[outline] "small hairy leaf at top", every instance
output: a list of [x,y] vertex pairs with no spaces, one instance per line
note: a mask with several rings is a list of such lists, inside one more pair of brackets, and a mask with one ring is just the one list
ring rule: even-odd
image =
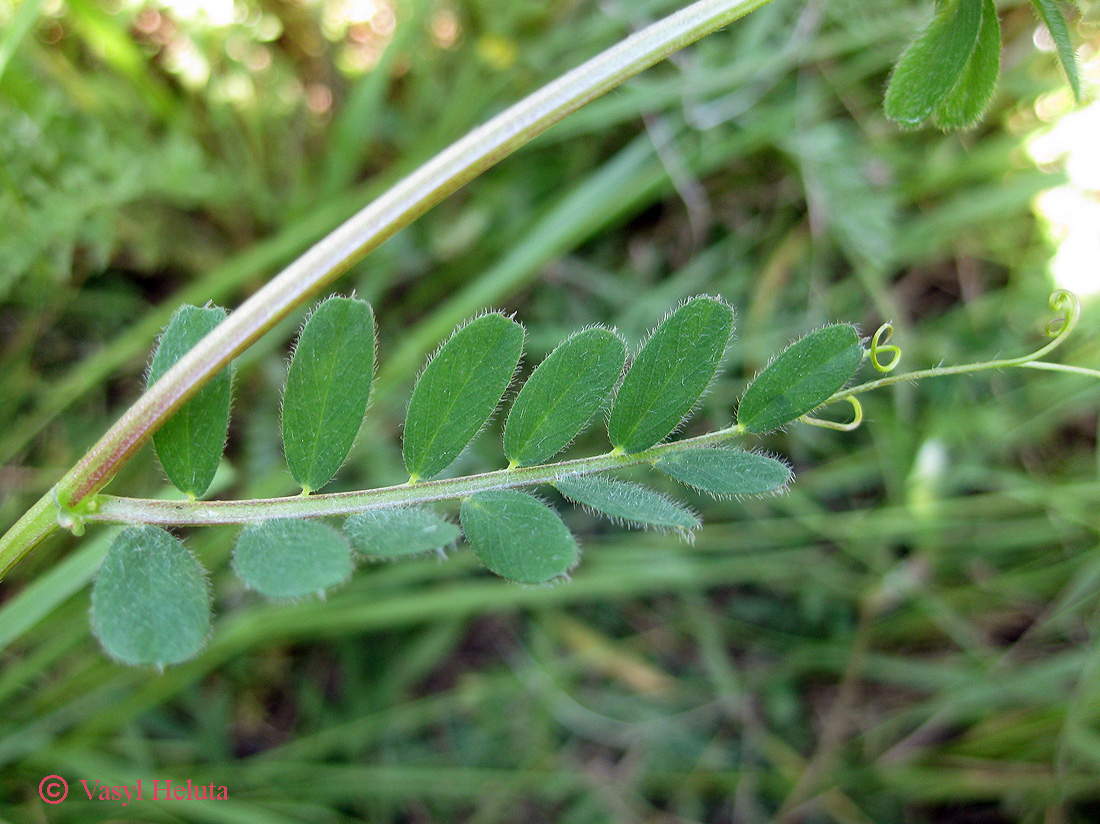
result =
[[983,14],[983,0],[941,0],[932,21],[903,52],[890,77],[884,101],[886,116],[904,125],[915,126],[926,120],[960,80],[978,40]]
[[982,0],[982,19],[976,44],[956,84],[937,104],[933,113],[933,121],[940,127],[946,130],[968,129],[977,123],[993,97],[999,73],[1001,45],[999,20],[993,0]]
[[594,475],[575,475],[558,478],[553,484],[566,498],[612,518],[636,524],[688,531],[698,528],[701,522],[688,508],[639,484],[625,482]]
[[635,357],[618,391],[608,423],[609,437],[613,446],[627,453],[643,451],[663,440],[689,415],[713,379],[732,333],[734,318],[733,310],[721,300],[705,295],[688,300],[661,323]]
[[348,579],[352,571],[350,548],[344,537],[334,529],[317,521],[290,518],[271,520],[252,525],[243,530],[238,538],[233,557],[233,564],[238,576],[248,586],[266,597],[276,599],[291,599],[321,592]]
[[386,559],[404,557],[442,549],[456,542],[462,536],[458,527],[431,511],[421,507],[402,507],[371,510],[351,515],[345,523],[344,530],[355,552],[373,559]]
[[91,622],[94,632],[108,655],[117,660],[131,665],[152,664],[161,666],[186,660],[194,656],[206,641],[210,620],[210,597],[205,571],[189,550],[176,538],[164,530],[153,526],[137,526],[124,529],[113,542],[97,575],[92,592]]
[[299,336],[288,371],[282,404],[282,431],[285,454],[292,476],[307,491],[317,490],[329,482],[346,459],[360,428],[369,399],[375,360],[375,334],[373,313],[369,304],[359,299],[332,297],[320,304],[307,320]]
[[479,317],[457,330],[428,363],[416,384],[408,407],[403,438],[403,456],[406,467],[412,479],[427,479],[439,473],[454,461],[491,417],[511,381],[522,354],[524,334],[522,326],[499,313],[490,313]]
[[615,332],[601,328],[590,328],[574,334],[558,345],[534,371],[522,387],[507,418],[503,439],[505,455],[518,465],[535,464],[548,460],[564,448],[605,404],[621,374],[625,361],[625,343]]
[[468,541],[481,561],[495,574],[520,583],[539,584],[565,574],[577,561],[578,549],[575,539],[554,510],[532,495],[514,490],[496,490],[476,493],[463,501],[460,510],[460,520]]
[[739,449],[718,447],[714,448],[688,449],[667,454],[656,461],[655,467],[676,480],[699,490],[719,497],[757,495],[772,492],[787,485],[791,478],[791,470],[785,463],[767,456]]
[[760,433],[777,429],[820,406],[851,379],[862,360],[863,352],[858,333],[850,324],[835,324],[815,330],[787,347],[756,376],[742,397],[737,414],[738,423],[748,432]]
[[[217,470],[227,438],[231,402],[232,382],[231,367],[226,367],[177,410],[153,436],[154,448],[167,477],[179,490],[197,498],[206,492]],[[162,334],[148,370],[147,385],[151,386],[200,340],[226,318],[226,311],[219,307],[199,307],[184,305],[176,312]]]
[[1071,88],[1077,101],[1081,100],[1081,89],[1076,57],[1066,20],[1056,0],[1032,0],[1032,4],[1049,31],[1054,42],[1060,60]]

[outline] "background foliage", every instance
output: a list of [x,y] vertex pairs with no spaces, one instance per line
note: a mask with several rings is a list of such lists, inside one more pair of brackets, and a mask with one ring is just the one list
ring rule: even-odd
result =
[[[217,528],[183,536],[209,569],[219,619],[204,654],[163,674],[110,663],[88,632],[89,580],[111,537],[102,529],[74,553],[72,539],[54,541],[0,586],[0,818],[15,821],[147,821],[963,822],[1088,822],[1100,815],[1100,652],[1096,385],[1066,375],[1017,373],[928,382],[866,399],[867,425],[850,435],[798,426],[755,444],[790,456],[799,479],[786,497],[741,503],[692,498],[706,522],[694,543],[610,527],[577,510],[568,515],[585,557],[570,585],[525,589],[488,576],[469,553],[363,569],[328,600],[271,606],[246,593],[227,567],[236,530]],[[340,281],[376,307],[380,367],[371,414],[333,490],[403,482],[399,429],[416,369],[455,324],[487,306],[516,311],[528,326],[531,363],[579,326],[613,323],[633,345],[682,296],[718,293],[739,309],[737,342],[691,433],[727,424],[746,377],[794,336],[829,321],[894,322],[909,368],[1027,350],[1044,323],[1051,246],[1031,202],[1065,178],[1030,161],[1023,142],[1070,105],[1054,55],[1033,49],[1036,21],[1027,3],[999,3],[1004,52],[1001,87],[982,126],[964,134],[896,130],[880,112],[888,68],[931,11],[926,3],[778,0],[580,112],[402,232]],[[0,8],[0,421],[0,519],[6,527],[64,471],[139,392],[152,339],[181,302],[236,304],[270,274],[396,178],[487,117],[675,3],[343,0],[157,4],[27,0]],[[296,319],[238,362],[234,424],[213,492],[231,498],[294,492],[281,452],[277,403]],[[128,806],[80,802],[79,777],[115,783],[168,778],[228,786],[230,801]],[[128,494],[169,495],[149,448],[110,487]],[[1094,302],[1063,360],[1095,367],[1100,349]],[[499,468],[499,428],[489,428],[451,471]],[[34,789],[51,772],[69,778],[70,799],[47,807]],[[598,426],[572,448],[580,455],[605,449]],[[1081,28],[1085,57],[1096,52],[1096,30]]]

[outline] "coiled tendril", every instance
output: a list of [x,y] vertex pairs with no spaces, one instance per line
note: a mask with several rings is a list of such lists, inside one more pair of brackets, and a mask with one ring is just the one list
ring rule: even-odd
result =
[[[896,368],[900,363],[902,351],[898,345],[887,345],[893,333],[893,326],[888,321],[879,327],[871,338],[868,354],[872,364],[876,371],[885,374]],[[894,355],[888,363],[882,363],[879,356],[884,353]]]

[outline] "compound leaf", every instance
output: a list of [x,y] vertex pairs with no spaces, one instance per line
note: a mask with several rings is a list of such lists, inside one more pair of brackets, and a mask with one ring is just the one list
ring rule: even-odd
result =
[[[154,448],[167,477],[179,490],[194,498],[206,492],[217,470],[227,438],[231,402],[232,382],[231,367],[226,367],[177,410],[153,436]],[[226,318],[226,311],[219,307],[200,307],[185,305],[176,312],[162,334],[151,362],[147,377],[147,386],[151,386],[196,344]]]
[[114,659],[131,665],[152,664],[161,666],[186,660],[194,656],[206,641],[210,620],[210,595],[205,571],[193,555],[179,540],[163,529],[147,525],[126,528],[114,540],[97,575],[92,592],[91,624],[105,651]]
[[356,553],[375,559],[386,559],[410,556],[441,549],[457,541],[462,536],[458,527],[427,509],[419,507],[404,507],[372,510],[355,514],[347,519],[344,530]]
[[689,531],[699,527],[700,521],[688,508],[639,484],[620,481],[594,475],[574,475],[558,478],[553,484],[566,498],[614,519],[641,525],[647,525]]
[[360,428],[369,399],[375,360],[375,333],[373,313],[369,304],[359,299],[332,297],[320,304],[306,322],[299,336],[288,371],[282,404],[282,431],[285,456],[292,475],[306,491],[318,490],[329,482],[346,459]]
[[786,348],[753,380],[742,397],[737,414],[738,423],[747,431],[757,433],[771,431],[797,419],[821,405],[850,380],[862,360],[863,352],[858,333],[850,324],[835,324],[813,331]]
[[886,114],[890,119],[905,125],[915,126],[925,120],[958,83],[977,42],[983,14],[983,0],[942,0],[932,21],[903,52],[890,77],[884,104]]
[[522,326],[499,313],[489,313],[473,320],[455,332],[428,363],[416,384],[409,405],[404,429],[403,454],[406,467],[413,480],[430,478],[445,469],[464,449],[490,418],[512,379],[522,353],[524,334]]
[[622,372],[625,361],[625,343],[615,332],[601,328],[590,328],[576,333],[559,344],[533,372],[518,394],[507,419],[503,439],[505,455],[518,465],[543,463],[565,448],[606,402]]
[[554,510],[532,495],[514,490],[493,490],[474,494],[461,503],[460,520],[468,541],[481,561],[495,574],[514,581],[531,584],[543,583],[564,574],[576,563],[579,551],[575,539]]
[[1076,100],[1081,101],[1081,89],[1076,57],[1066,20],[1055,0],[1032,0],[1032,4],[1049,31],[1054,42],[1060,60]]
[[733,448],[708,448],[677,451],[664,456],[656,461],[655,467],[676,480],[704,492],[720,497],[764,494],[786,486],[792,477],[789,465],[768,456]]
[[612,445],[626,453],[643,451],[663,440],[688,416],[713,379],[732,333],[734,317],[733,310],[721,300],[706,295],[688,300],[664,320],[637,354],[618,391],[609,420],[608,431]]
[[249,526],[239,535],[233,557],[233,564],[237,574],[246,585],[268,598],[289,599],[314,594],[347,580],[352,571],[350,549],[344,537],[331,527],[315,521],[299,519],[276,519]]
[[974,48],[958,81],[948,94],[937,103],[933,116],[937,125],[945,129],[964,129],[973,126],[979,119],[993,97],[999,72],[1001,46],[999,21],[993,0],[982,0],[982,18],[977,40]]

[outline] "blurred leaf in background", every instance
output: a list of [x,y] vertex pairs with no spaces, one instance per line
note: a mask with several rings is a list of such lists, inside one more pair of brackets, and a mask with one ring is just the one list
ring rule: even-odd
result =
[[[705,523],[691,545],[660,533],[627,532],[555,498],[585,557],[569,584],[523,588],[486,576],[470,550],[361,569],[325,601],[268,604],[245,590],[229,570],[235,529],[179,533],[208,570],[217,619],[202,655],[164,672],[121,668],[103,657],[89,631],[90,580],[114,537],[108,530],[53,543],[0,586],[0,819],[13,821],[488,822],[823,822],[895,824],[1092,823],[1100,813],[1100,691],[1097,387],[1068,375],[1007,373],[902,387],[866,399],[866,424],[850,435],[797,426],[747,444],[790,456],[798,481],[785,496],[741,503],[686,495]],[[852,322],[865,331],[892,319],[909,368],[1026,351],[1042,332],[1052,250],[1071,261],[1065,204],[1095,204],[1097,185],[1060,120],[1074,107],[1053,43],[1026,1],[998,3],[1002,79],[981,124],[963,135],[894,128],[881,109],[892,64],[934,14],[929,2],[775,1],[584,109],[435,209],[351,270],[337,286],[375,305],[380,343],[372,409],[333,490],[404,482],[399,429],[418,367],[458,323],[489,307],[517,313],[527,327],[530,364],[581,326],[617,326],[632,347],[684,297],[719,295],[739,312],[727,364],[686,434],[729,424],[749,378],[791,340],[827,323]],[[0,3],[0,520],[9,525],[137,396],[153,339],[181,303],[236,305],[276,270],[400,176],[497,111],[678,4],[672,0],[535,2],[390,0]],[[229,499],[296,492],[281,456],[278,402],[298,316],[238,360],[236,414],[212,493]],[[229,801],[120,806],[79,800],[81,777],[117,784],[168,778],[228,786]],[[1097,34],[1064,6],[1082,70],[1082,115],[1095,111]],[[168,496],[151,448],[142,451],[110,487],[121,494]],[[1086,301],[1081,334],[1062,352],[1065,362],[1095,367],[1100,356],[1096,300]],[[479,435],[447,473],[500,468],[499,425]],[[50,773],[70,781],[67,802],[47,807],[34,789]],[[594,425],[562,454],[589,455],[608,448]],[[1058,135],[1030,153],[1025,146],[1041,130]]]

